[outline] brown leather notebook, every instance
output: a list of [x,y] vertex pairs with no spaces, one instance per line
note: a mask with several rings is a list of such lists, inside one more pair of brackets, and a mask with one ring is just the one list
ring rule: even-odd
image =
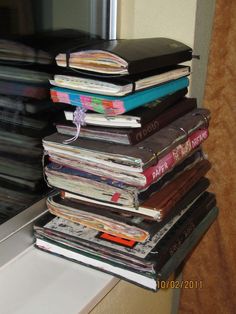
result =
[[146,201],[141,206],[145,208],[154,210],[159,211],[160,217],[160,221],[164,219],[168,215],[171,210],[181,199],[199,180],[202,177],[208,172],[211,167],[210,161],[206,160],[201,160],[192,168],[183,172],[183,173],[177,176],[177,178],[171,181],[163,188],[159,191],[155,193]]

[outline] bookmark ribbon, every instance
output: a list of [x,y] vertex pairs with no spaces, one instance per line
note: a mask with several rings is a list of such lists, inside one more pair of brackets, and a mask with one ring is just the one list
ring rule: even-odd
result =
[[88,110],[83,107],[76,107],[76,110],[74,111],[73,118],[73,123],[75,124],[76,128],[76,135],[69,139],[64,141],[63,143],[65,144],[69,144],[75,141],[79,137],[81,126],[82,126],[86,125],[85,121],[86,111]]

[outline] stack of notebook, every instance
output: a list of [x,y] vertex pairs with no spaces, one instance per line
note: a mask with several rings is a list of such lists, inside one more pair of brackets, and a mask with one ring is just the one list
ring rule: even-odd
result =
[[210,181],[204,177],[211,166],[201,150],[201,143],[207,139],[210,113],[207,109],[197,109],[196,99],[186,98],[188,82],[189,68],[178,64],[191,59],[191,49],[179,42],[170,39],[154,38],[150,39],[105,41],[76,51],[58,55],[56,59],[58,66],[67,67],[63,75],[56,75],[52,81],[51,97],[53,101],[71,104],[71,111],[65,111],[66,120],[57,125],[57,133],[44,138],[43,142],[45,157],[44,171],[46,180],[51,187],[57,188],[57,192],[46,200],[49,213],[35,225],[36,246],[43,250],[112,274],[134,283],[152,290],[157,290],[157,281],[166,279],[179,265],[199,240],[217,216],[217,212],[215,196],[207,191]]

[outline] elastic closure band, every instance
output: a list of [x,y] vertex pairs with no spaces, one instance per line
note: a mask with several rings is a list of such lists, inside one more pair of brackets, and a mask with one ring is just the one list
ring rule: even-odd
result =
[[198,116],[201,116],[203,119],[205,128],[207,129],[209,126],[209,121],[208,117],[203,114],[204,113],[197,112],[192,114],[194,116],[200,115]]

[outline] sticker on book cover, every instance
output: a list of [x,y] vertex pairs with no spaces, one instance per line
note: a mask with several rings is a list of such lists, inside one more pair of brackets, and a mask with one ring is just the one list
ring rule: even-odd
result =
[[137,243],[136,241],[126,239],[122,238],[106,233],[99,233],[96,238],[103,239],[112,243],[117,243],[115,244],[121,245],[125,247],[133,248]]

